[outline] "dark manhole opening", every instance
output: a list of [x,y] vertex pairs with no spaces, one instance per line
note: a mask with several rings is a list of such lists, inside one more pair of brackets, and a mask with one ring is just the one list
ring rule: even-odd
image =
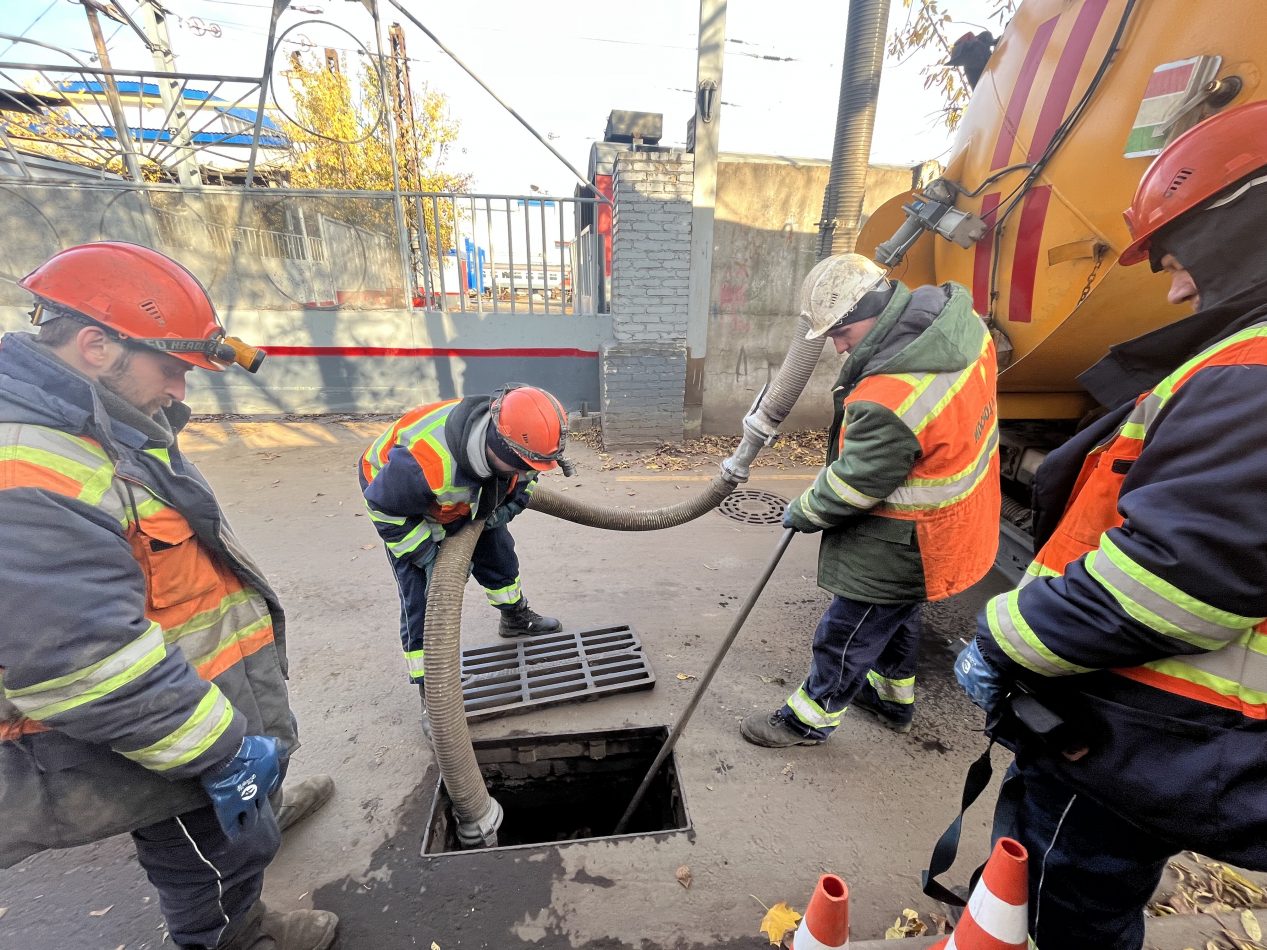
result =
[[[476,760],[490,794],[502,805],[505,818],[498,834],[498,849],[600,839],[618,841],[635,837],[672,835],[691,829],[684,796],[680,783],[675,753],[666,760],[622,835],[613,835],[615,827],[668,735],[667,726],[478,740],[473,743]],[[422,855],[467,852],[459,846],[450,797],[442,780],[438,783],[423,841]]]
[[746,524],[772,525],[781,523],[788,501],[780,496],[768,491],[752,489],[740,489],[729,494],[719,503],[718,510],[724,517]]

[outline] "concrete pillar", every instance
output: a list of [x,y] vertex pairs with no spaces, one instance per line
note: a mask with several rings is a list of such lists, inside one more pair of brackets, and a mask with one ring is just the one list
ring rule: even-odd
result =
[[661,152],[629,152],[618,156],[614,181],[611,301],[614,342],[604,347],[600,356],[603,444],[610,447],[650,445],[683,439],[683,398],[686,376],[686,340],[689,306],[693,156],[674,150]]

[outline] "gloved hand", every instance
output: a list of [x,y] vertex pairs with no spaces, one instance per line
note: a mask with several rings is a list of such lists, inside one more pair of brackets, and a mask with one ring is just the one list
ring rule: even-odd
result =
[[485,521],[485,529],[490,530],[504,526],[525,509],[529,500],[522,492],[518,495],[496,507]]
[[975,638],[961,651],[956,660],[954,669],[957,680],[970,699],[989,714],[1003,697],[1004,687],[1002,675],[983,656]]
[[200,781],[210,798],[220,824],[226,835],[232,838],[243,832],[250,832],[258,820],[259,810],[268,807],[268,797],[280,782],[280,771],[277,739],[267,736],[249,735],[244,738],[238,751],[233,758],[219,767],[202,775]]
[[782,520],[782,525],[784,529],[807,533],[811,533],[819,529],[807,526],[794,520],[793,515],[793,507],[790,503],[785,509]]

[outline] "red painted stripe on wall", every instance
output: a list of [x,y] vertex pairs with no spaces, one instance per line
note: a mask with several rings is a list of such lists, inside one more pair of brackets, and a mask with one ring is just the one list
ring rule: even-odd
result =
[[1051,186],[1040,186],[1032,189],[1026,197],[1018,228],[1007,317],[1011,322],[1026,323],[1031,322],[1036,273],[1043,228],[1052,190]]
[[1085,0],[1076,18],[1048,87],[1026,160],[1032,162],[1040,158],[1048,146],[1056,130],[1064,119],[1071,94],[1095,33],[1102,19],[1108,0]]
[[1024,114],[1036,74],[1059,17],[1057,16],[1046,21],[1038,27],[1023,62],[1005,112],[990,167],[992,171],[1009,165],[1013,145],[1015,141],[1021,119]]
[[[973,278],[973,298],[975,311],[981,315],[987,314],[989,309],[990,273],[995,240],[995,233],[991,225],[984,237],[977,242],[974,253]],[[997,210],[1001,199],[1001,194],[996,192],[986,195],[983,199],[980,214],[983,220],[993,223],[993,216]]]
[[260,347],[270,356],[289,357],[403,357],[520,358],[598,358],[598,352],[571,348],[511,348],[489,349],[439,348],[405,348],[346,346],[269,346]]

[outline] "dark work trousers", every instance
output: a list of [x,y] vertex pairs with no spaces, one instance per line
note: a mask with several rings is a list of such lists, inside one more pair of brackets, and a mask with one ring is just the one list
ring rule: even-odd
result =
[[1144,939],[1144,908],[1155,892],[1167,864],[1177,849],[1120,817],[1046,772],[1025,764],[1022,754],[1020,767],[1012,766],[1005,778],[995,816],[994,837],[1008,836],[1020,841],[1028,849],[1030,933],[1040,950],[1141,950]]
[[792,728],[810,738],[825,740],[839,725],[847,706],[865,681],[868,670],[874,668],[881,676],[895,680],[914,677],[921,631],[920,604],[870,604],[834,595],[832,601],[820,620],[813,638],[811,668],[805,681],[779,711]]
[[[513,539],[508,529],[503,526],[483,531],[474,549],[471,562],[472,574],[485,589],[491,602],[500,607],[511,607],[522,599],[519,576],[519,564]],[[424,675],[424,629],[429,571],[404,559],[398,560],[388,552],[388,557],[396,577],[401,604],[400,619],[400,636],[411,683],[422,683]]]
[[161,910],[174,943],[179,947],[212,948],[223,945],[236,936],[261,910],[255,906],[260,898],[264,872],[280,847],[280,834],[273,811],[268,805],[261,809],[255,827],[231,839],[224,835],[211,805],[138,829],[132,833],[139,861],[159,895]]

